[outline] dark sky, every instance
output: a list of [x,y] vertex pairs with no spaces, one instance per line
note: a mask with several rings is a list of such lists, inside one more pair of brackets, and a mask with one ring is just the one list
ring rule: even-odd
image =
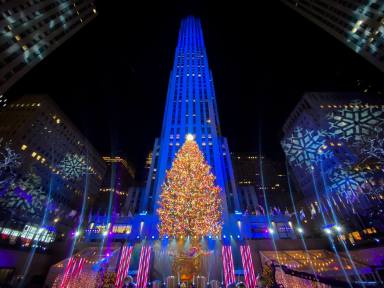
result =
[[[127,157],[140,170],[143,166],[146,155],[152,148],[154,138],[160,135],[162,118],[169,76],[181,18],[189,14],[194,14],[202,19],[209,61],[213,73],[223,135],[227,137],[232,151],[257,151],[260,134],[264,153],[277,160],[282,154],[279,144],[281,127],[290,112],[305,91],[355,90],[355,80],[360,79],[378,83],[382,76],[378,70],[361,57],[313,24],[278,1],[163,1],[155,5],[148,1],[137,1],[143,4],[131,4],[135,1],[104,1],[96,1],[99,16],[32,70],[7,93],[10,100],[20,95],[30,93],[45,93],[52,97],[102,154],[113,152]],[[246,6],[240,2],[250,2]]]

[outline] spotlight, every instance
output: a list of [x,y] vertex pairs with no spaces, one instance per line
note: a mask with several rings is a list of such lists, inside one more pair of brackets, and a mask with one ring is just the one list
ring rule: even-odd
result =
[[333,233],[332,232],[329,228],[325,228],[324,231],[325,233],[329,235]]
[[271,234],[274,234],[274,229],[272,228],[268,228],[268,232]]
[[240,235],[237,235],[237,238],[240,239]]
[[135,237],[138,239],[141,237],[139,236]]
[[156,238],[154,237],[156,236],[152,236],[152,239]]
[[303,228],[299,227],[296,229],[299,234],[303,234],[304,232]]
[[226,235],[224,235],[223,237],[225,240],[226,236]]
[[334,227],[337,232],[342,232],[342,230],[343,230],[341,226],[337,225]]
[[81,232],[80,231],[76,231],[74,235],[76,237],[77,237],[81,235]]
[[108,235],[108,231],[104,231],[102,234],[104,237]]

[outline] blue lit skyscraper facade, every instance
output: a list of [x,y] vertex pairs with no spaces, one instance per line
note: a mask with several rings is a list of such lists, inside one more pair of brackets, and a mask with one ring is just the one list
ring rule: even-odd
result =
[[182,21],[175,54],[173,70],[171,71],[161,136],[155,140],[152,160],[145,191],[141,203],[141,211],[146,211],[151,214],[155,213],[158,199],[161,192],[161,187],[165,179],[166,171],[171,167],[175,154],[183,144],[187,134],[192,134],[209,163],[216,178],[217,183],[222,189],[222,197],[224,205],[224,216],[239,209],[239,203],[233,173],[230,155],[226,138],[221,136],[219,120],[212,75],[208,63],[200,20],[193,17],[187,17]]

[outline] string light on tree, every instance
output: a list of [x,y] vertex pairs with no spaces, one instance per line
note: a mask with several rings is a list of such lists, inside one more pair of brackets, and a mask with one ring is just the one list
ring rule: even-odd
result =
[[222,227],[222,204],[220,195],[221,189],[215,185],[215,177],[211,172],[211,168],[207,163],[192,134],[187,134],[185,142],[176,155],[173,163],[171,169],[167,172],[166,179],[162,187],[162,192],[160,197],[158,213],[160,218],[159,231],[162,236],[190,237],[212,236],[220,236]]

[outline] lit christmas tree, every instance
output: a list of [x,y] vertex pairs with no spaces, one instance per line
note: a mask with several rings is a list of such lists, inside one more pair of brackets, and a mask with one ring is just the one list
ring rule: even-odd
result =
[[215,176],[210,172],[211,168],[206,161],[203,154],[194,140],[192,135],[187,135],[186,141],[175,156],[171,169],[167,173],[165,182],[162,187],[162,193],[160,197],[158,213],[160,218],[159,230],[160,235],[175,236],[216,236],[220,235],[222,227],[222,206],[220,194],[221,190],[215,183]]

